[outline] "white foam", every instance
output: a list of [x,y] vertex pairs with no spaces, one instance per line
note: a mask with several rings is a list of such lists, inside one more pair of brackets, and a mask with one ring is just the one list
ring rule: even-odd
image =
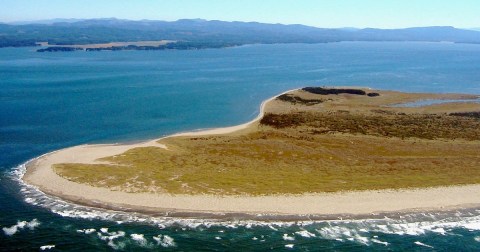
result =
[[283,240],[290,241],[296,240],[295,239],[295,238],[291,236],[290,236],[287,234],[283,234]]
[[156,242],[157,240],[157,245],[161,245],[161,246],[166,248],[171,247],[175,247],[176,245],[173,238],[167,235],[160,235],[152,237]]
[[107,244],[107,245],[115,250],[123,250],[125,247],[125,243],[123,242],[118,242],[116,243],[112,240],[110,240]]
[[96,229],[90,228],[92,229],[83,229],[77,230],[78,233],[82,233],[89,234],[96,232]]
[[15,225],[14,225],[10,227],[3,227],[2,230],[4,231],[5,235],[10,236],[14,235],[18,231],[18,227]]
[[316,230],[323,238],[333,240],[341,241],[346,240],[359,243],[361,244],[368,245],[370,244],[370,240],[366,237],[363,236],[359,234],[355,227],[345,226],[329,226]]
[[446,235],[447,232],[446,232],[444,228],[440,227],[430,230],[433,232],[438,233],[442,235]]
[[[97,236],[102,240],[107,241],[112,241],[121,237],[123,237],[125,236],[125,232],[121,231],[115,232],[102,232],[106,230],[104,230],[100,232],[97,232]],[[92,232],[94,232],[93,230]]]
[[33,231],[34,229],[40,225],[40,223],[37,219],[33,219],[33,220],[29,222],[25,221],[18,221],[17,224],[14,225],[10,227],[3,227],[2,229],[7,236],[11,236],[15,234],[20,230],[27,228]]
[[471,223],[466,223],[462,225],[463,227],[468,229],[471,230],[480,230],[480,222],[475,222]]
[[30,229],[31,230],[33,230],[41,224],[37,219],[33,219],[32,221],[26,223],[26,227]]
[[[388,234],[405,235],[421,235],[427,232],[435,232],[446,236],[452,229],[461,228],[472,230],[480,230],[480,212],[470,212],[466,214],[459,213],[455,216],[443,217],[437,220],[434,214],[423,214],[402,215],[399,219],[347,220],[325,221],[291,221],[287,222],[251,221],[231,221],[166,217],[154,217],[137,213],[130,213],[100,209],[73,204],[43,193],[36,187],[24,183],[22,179],[27,167],[23,164],[9,171],[10,177],[20,185],[19,190],[27,203],[47,208],[58,215],[71,218],[94,219],[113,221],[119,223],[126,223],[139,222],[163,228],[177,226],[195,229],[219,226],[230,228],[247,227],[267,227],[277,231],[283,227],[288,227],[293,225],[302,227],[312,225],[328,226],[319,229],[322,237],[330,237],[335,240],[344,240],[351,238],[360,243],[365,243],[364,233],[377,232]],[[19,230],[12,227],[3,227],[5,233],[14,234]],[[346,229],[351,229],[351,233],[343,233]]]
[[413,243],[420,246],[431,248],[435,248],[433,246],[422,243],[422,242],[417,241]]
[[288,248],[292,249],[294,246],[294,244],[286,244],[285,247]]
[[[108,228],[102,228],[101,227],[100,232],[97,232],[97,236],[102,240],[104,241],[108,241],[107,244],[109,246],[115,250],[121,250],[125,247],[125,243],[121,242],[119,242],[115,243],[115,240],[126,235],[124,231],[110,232],[108,232]],[[96,231],[94,230],[96,229],[86,229],[84,230],[77,230],[77,232],[82,232],[86,234],[90,234]]]
[[275,231],[277,231],[279,230],[271,225],[268,225],[269,228]]
[[41,245],[40,250],[44,251],[42,250],[49,250],[56,247],[54,246],[56,245],[45,245],[43,246],[42,247]]
[[480,242],[480,236],[478,236],[474,238],[475,241]]
[[24,229],[26,227],[27,223],[27,221],[18,221],[16,225],[18,229]]
[[386,246],[390,245],[389,244],[388,242],[384,242],[374,238],[371,239],[371,240],[373,243],[382,244]]
[[316,237],[316,235],[306,230],[303,230],[295,232],[295,234],[299,235],[303,237],[308,238]]
[[140,246],[144,247],[148,247],[148,242],[144,236],[143,234],[130,234],[131,239],[137,242]]
[[117,231],[119,232],[112,232],[108,234],[110,235],[109,238],[111,240],[116,239],[122,237],[126,236],[125,235],[125,232],[121,231]]

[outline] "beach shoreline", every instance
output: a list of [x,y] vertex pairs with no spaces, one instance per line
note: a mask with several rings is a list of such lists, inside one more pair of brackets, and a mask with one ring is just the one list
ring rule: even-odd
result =
[[[153,215],[176,217],[252,219],[298,220],[352,218],[362,218],[370,216],[391,216],[401,213],[424,211],[451,211],[456,209],[473,208],[480,208],[480,185],[467,185],[414,189],[358,191],[327,193],[316,193],[297,195],[237,196],[193,195],[173,195],[165,193],[132,193],[91,186],[70,181],[58,175],[52,168],[53,164],[68,162],[73,163],[102,163],[94,160],[103,157],[117,155],[135,147],[157,147],[168,149],[168,147],[157,142],[162,139],[172,137],[216,135],[232,133],[246,129],[260,120],[264,114],[266,105],[280,95],[262,101],[259,114],[256,118],[249,122],[236,126],[173,134],[169,136],[134,144],[101,144],[76,146],[48,153],[28,163],[23,179],[25,183],[38,187],[43,192],[81,205],[128,212],[137,212]],[[289,90],[279,95],[293,91]]]

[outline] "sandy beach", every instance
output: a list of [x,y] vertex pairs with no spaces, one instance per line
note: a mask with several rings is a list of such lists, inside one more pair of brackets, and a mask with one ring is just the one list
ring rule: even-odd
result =
[[[235,196],[199,195],[175,195],[164,193],[132,193],[91,186],[70,181],[61,177],[52,169],[52,165],[60,163],[72,163],[95,164],[102,163],[96,159],[120,154],[132,148],[154,146],[168,149],[167,146],[158,143],[159,138],[147,142],[132,144],[116,144],[86,145],[77,146],[56,151],[43,156],[27,164],[27,171],[23,178],[26,183],[36,186],[45,193],[82,204],[114,209],[154,213],[181,212],[187,213],[248,214],[297,215],[366,215],[380,213],[433,210],[444,210],[456,208],[480,206],[480,185],[468,185],[413,189],[360,191],[328,193],[309,193],[301,195]],[[234,133],[258,122],[265,112],[265,106],[273,100],[272,98],[263,102],[258,117],[250,122],[237,126],[194,132],[180,133],[172,136],[197,136]]]

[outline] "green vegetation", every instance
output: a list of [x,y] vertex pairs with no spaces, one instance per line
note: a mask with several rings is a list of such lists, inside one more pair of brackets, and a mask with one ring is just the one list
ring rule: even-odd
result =
[[313,87],[304,87],[306,88],[302,88],[302,90],[310,93],[322,95],[328,95],[335,94],[333,95],[346,94],[362,95],[366,95],[366,91],[359,89],[345,89],[333,88]]
[[[54,169],[62,177],[77,182],[131,192],[165,192],[175,194],[265,195],[280,194],[294,194],[356,190],[413,188],[480,183],[480,123],[478,112],[455,112],[465,108],[465,104],[450,105],[450,107],[410,108],[388,108],[383,105],[410,100],[414,97],[430,97],[426,95],[380,92],[378,98],[371,98],[355,89],[315,89],[319,94],[302,91],[295,91],[279,96],[265,111],[276,111],[266,113],[259,123],[239,132],[227,135],[191,137],[172,137],[160,140],[168,149],[153,147],[134,148],[116,156],[101,158],[102,164],[55,164]],[[468,111],[479,106],[471,103]]]
[[459,112],[455,113],[451,113],[450,115],[454,116],[467,117],[473,118],[480,119],[480,112]]
[[305,99],[295,95],[289,94],[283,94],[275,98],[281,101],[289,102],[293,104],[301,104],[309,106],[314,105],[321,103],[322,103],[326,100],[318,99]]
[[368,93],[363,90],[359,89],[345,89],[333,88],[313,87],[306,87],[302,89],[302,90],[310,93],[322,95],[328,95],[335,94],[333,95],[345,94],[362,95],[366,95],[370,97],[375,97],[381,95],[379,93],[371,92],[373,93]]
[[47,47],[49,48],[39,49],[38,48],[37,52],[68,52],[82,50],[84,49],[73,47]]
[[480,121],[473,118],[470,115],[474,116],[474,113],[460,114],[454,116],[431,114],[421,114],[389,113],[388,111],[374,110],[375,114],[371,115],[367,114],[357,114],[346,111],[324,112],[325,113],[311,112],[299,112],[284,114],[266,114],[261,120],[262,124],[278,128],[298,127],[302,126],[308,128],[304,131],[314,134],[337,133],[346,133],[388,137],[409,138],[438,139],[453,139],[480,140]]
[[59,47],[57,46],[38,49],[37,52],[61,52],[82,50],[89,51],[110,51],[133,50],[195,50],[211,48],[219,48],[230,47],[238,45],[234,43],[228,43],[210,42],[212,43],[204,42],[173,42],[165,45],[153,46],[139,46],[135,45],[119,46],[104,47],[94,48],[87,48],[85,49],[77,47]]
[[[370,137],[347,134],[327,134],[307,125],[307,124],[279,129],[263,126],[256,132],[235,136],[223,136],[171,138],[162,140],[169,150],[156,147],[136,148],[119,155],[102,159],[111,163],[94,165],[78,164],[60,164],[55,166],[56,172],[69,180],[127,191],[148,191],[195,194],[199,193],[218,194],[240,194],[259,195],[285,193],[299,194],[307,192],[334,192],[338,191],[439,186],[443,185],[480,183],[480,146],[479,142],[424,140],[413,138],[409,140],[402,140],[398,138]],[[319,115],[313,118],[338,123],[337,127],[344,127],[344,120],[358,120],[354,118],[334,120],[339,114]],[[478,132],[480,127],[470,130]],[[411,121],[420,120],[416,116]],[[313,115],[303,114],[308,118]],[[380,126],[378,130],[386,130]]]
[[164,191],[170,193],[248,194],[256,195],[286,193],[299,194],[307,192],[333,192],[338,191],[438,186],[443,185],[480,183],[479,153],[480,149],[479,144],[446,143],[442,142],[386,140],[382,138],[365,138],[352,136],[330,135],[299,135],[273,130],[268,130],[237,137],[219,137],[168,139],[164,141],[172,150],[170,151],[155,147],[137,148],[117,156],[106,158],[112,165],[59,164],[55,166],[56,172],[68,179],[97,186],[108,187],[128,191]]

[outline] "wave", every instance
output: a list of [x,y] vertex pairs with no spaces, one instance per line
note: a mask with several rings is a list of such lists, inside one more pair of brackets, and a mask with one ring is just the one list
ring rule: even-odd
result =
[[56,247],[55,245],[43,245],[45,246],[41,246],[40,249],[40,250],[44,251],[45,250],[49,250]]
[[156,241],[157,241],[157,245],[161,245],[161,246],[166,248],[171,247],[175,247],[176,245],[176,244],[173,238],[167,235],[159,235],[152,238]]
[[435,248],[433,246],[422,243],[422,242],[417,241],[413,243],[420,246],[431,248]]
[[[158,217],[137,213],[124,212],[83,206],[65,201],[59,198],[45,194],[36,187],[23,182],[22,178],[26,171],[26,165],[22,164],[10,171],[10,178],[17,181],[20,187],[20,192],[26,202],[32,205],[46,208],[62,217],[104,220],[119,223],[142,223],[155,226],[161,229],[174,226],[178,226],[198,230],[214,227],[223,227],[233,229],[241,227],[246,229],[257,228],[269,228],[278,233],[286,241],[296,240],[295,236],[304,239],[325,239],[343,242],[349,241],[368,246],[374,243],[389,246],[388,242],[379,240],[377,234],[419,236],[427,234],[447,235],[452,234],[456,228],[474,232],[480,231],[480,209],[466,209],[449,212],[436,212],[401,214],[392,219],[388,217],[373,219],[358,219],[299,221],[218,220],[210,219],[202,219],[171,217]],[[171,237],[164,235],[152,237],[154,241],[144,243],[140,235],[130,234],[131,238],[141,246],[152,246],[155,242],[159,245],[165,247],[173,246],[174,242]],[[105,239],[113,249],[122,249],[126,244],[114,241],[126,235],[125,233],[112,233],[102,229],[97,234],[101,239]],[[15,226],[24,224],[20,223],[11,227],[4,228],[5,233],[16,233]],[[96,229],[83,229],[76,232],[88,234],[95,233]],[[291,235],[285,234],[286,229],[292,230]]]
[[10,227],[3,227],[2,229],[7,236],[11,236],[15,234],[19,231],[27,228],[31,230],[32,231],[37,227],[41,224],[40,223],[37,219],[33,219],[33,220],[29,222],[27,221],[19,221],[14,225]]
[[139,247],[144,248],[152,249],[160,246],[166,248],[172,247],[176,247],[176,244],[173,238],[167,235],[160,234],[156,236],[152,236],[151,240],[143,234],[136,233],[132,233],[128,235],[125,231],[109,231],[109,228],[104,227],[97,231],[94,228],[77,230],[78,233],[82,233],[86,235],[95,235],[94,233],[96,232],[96,236],[101,240],[107,243],[108,246],[115,250],[124,250],[127,245],[134,245]]

